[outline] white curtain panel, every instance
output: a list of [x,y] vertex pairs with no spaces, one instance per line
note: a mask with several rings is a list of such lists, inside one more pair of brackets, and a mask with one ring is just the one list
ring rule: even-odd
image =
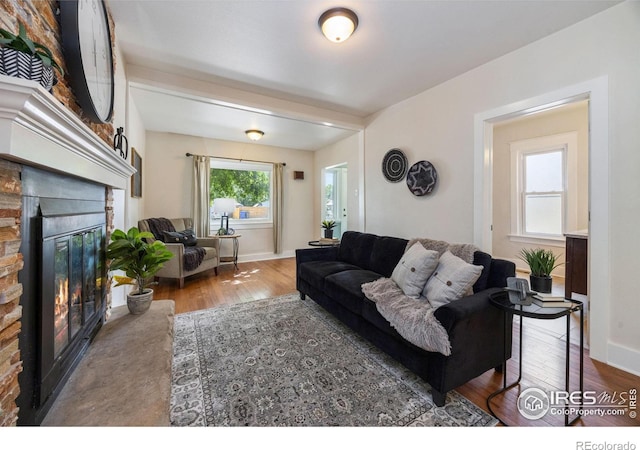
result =
[[274,163],[273,171],[274,177],[274,185],[273,212],[272,210],[273,218],[273,231],[274,253],[278,254],[282,253],[282,238],[283,216],[283,189],[284,181],[283,176],[284,168],[284,164],[280,163]]
[[207,156],[193,155],[193,184],[192,207],[192,215],[194,227],[194,231],[198,237],[205,237],[209,235],[209,226],[210,204],[209,192],[210,174],[210,158]]

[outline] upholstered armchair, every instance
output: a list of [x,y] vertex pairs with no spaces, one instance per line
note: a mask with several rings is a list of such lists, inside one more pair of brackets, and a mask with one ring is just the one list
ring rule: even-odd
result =
[[[168,250],[172,252],[174,256],[170,261],[166,262],[162,268],[157,272],[156,277],[178,279],[180,288],[183,288],[185,277],[213,269],[216,275],[219,264],[219,239],[216,237],[196,237],[195,247],[200,247],[200,249],[192,249],[188,248],[182,243],[167,242],[167,239],[163,239]],[[193,229],[193,220],[189,218],[168,219],[176,232],[181,232]],[[158,238],[160,238],[157,224],[155,227],[150,221],[164,219],[145,219],[138,222],[138,228],[142,231],[147,231],[151,232]],[[200,254],[200,258],[195,269],[193,261],[189,261],[189,255],[185,261],[185,254],[193,250],[197,250]]]

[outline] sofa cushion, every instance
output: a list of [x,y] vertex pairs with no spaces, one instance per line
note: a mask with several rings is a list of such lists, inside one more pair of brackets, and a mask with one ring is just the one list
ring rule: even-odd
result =
[[427,281],[438,265],[439,255],[438,251],[426,250],[420,243],[416,243],[407,250],[407,251],[400,259],[392,273],[391,279],[397,284],[408,297],[419,299]]
[[377,236],[370,234],[351,231],[347,231],[342,235],[338,255],[338,260],[355,265],[361,268],[369,270],[370,269],[369,265],[370,257]]
[[451,252],[447,251],[441,255],[437,268],[424,287],[423,294],[435,309],[442,305],[461,298],[466,295],[469,290],[480,276],[483,267],[470,264],[455,256]]
[[186,221],[185,218],[171,218],[170,221],[173,225],[175,230],[178,231],[182,231],[188,228],[191,228],[190,224],[187,223],[187,219]]
[[367,270],[357,269],[359,270],[348,270],[333,274],[326,277],[324,288],[326,295],[330,297],[355,314],[362,315],[362,303],[366,298],[361,288],[362,284],[381,278],[380,274]]
[[206,253],[204,257],[203,261],[205,261],[213,259],[217,257],[217,253],[216,248],[212,247],[202,247],[205,251]]
[[487,253],[480,251],[476,251],[474,254],[474,259],[473,264],[478,266],[482,266],[483,268],[479,278],[475,283],[473,287],[473,292],[476,293],[484,290],[488,288],[488,284],[491,267],[492,257]]
[[386,237],[378,237],[374,242],[370,256],[368,269],[381,274],[383,276],[389,278],[398,262],[405,252],[407,243],[406,238]]
[[299,269],[299,277],[303,279],[313,287],[320,290],[324,290],[325,278],[330,275],[347,270],[357,270],[361,269],[357,266],[340,261],[311,261],[300,264]]
[[389,322],[388,320],[383,317],[377,309],[376,303],[367,298],[365,298],[362,303],[362,317],[377,328],[385,333],[398,339],[403,339],[401,335],[397,331]]

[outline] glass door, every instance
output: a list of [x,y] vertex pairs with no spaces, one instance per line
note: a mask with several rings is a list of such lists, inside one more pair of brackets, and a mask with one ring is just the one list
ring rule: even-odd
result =
[[347,228],[348,209],[347,206],[347,175],[348,171],[347,164],[341,164],[335,166],[325,167],[324,172],[323,183],[322,220],[333,220],[336,224],[333,235],[336,238],[340,239],[343,233]]

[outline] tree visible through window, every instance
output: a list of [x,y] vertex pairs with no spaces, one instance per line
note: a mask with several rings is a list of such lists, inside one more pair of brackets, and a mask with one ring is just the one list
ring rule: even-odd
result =
[[[272,190],[272,165],[267,164],[219,161],[212,159],[211,164],[209,193],[212,209],[211,220],[219,220],[220,216],[213,211],[213,204],[216,198],[233,198],[236,202],[236,210],[228,216],[233,220],[254,221],[271,221],[270,199]],[[211,229],[217,229],[219,224],[211,223]]]

